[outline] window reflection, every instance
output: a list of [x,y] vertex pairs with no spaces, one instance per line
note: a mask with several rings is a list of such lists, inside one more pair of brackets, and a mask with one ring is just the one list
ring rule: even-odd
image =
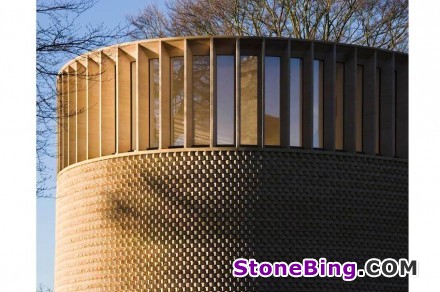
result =
[[216,76],[217,80],[216,108],[217,112],[217,145],[233,145],[235,142],[235,126],[235,104],[235,68],[234,56],[230,55],[223,56],[217,56]]
[[210,61],[209,56],[194,56],[193,59],[193,104],[193,129],[194,145],[209,145],[210,127]]
[[171,82],[170,80],[171,89],[170,87],[171,115],[171,146],[183,146],[184,138],[184,62],[183,57],[171,57],[170,60],[170,76]]
[[159,59],[150,59],[149,62],[149,117],[150,123],[149,127],[150,143],[150,148],[158,148],[159,144],[159,124],[160,126],[159,119]]
[[355,116],[356,126],[356,151],[358,152],[362,152],[363,150],[363,132],[362,134],[363,126],[363,66],[359,65],[357,66],[356,85],[356,95],[355,112],[356,118]]
[[300,147],[302,146],[302,142],[301,138],[302,134],[302,59],[296,58],[291,58],[290,61],[290,146]]
[[314,91],[313,98],[313,148],[323,148],[323,61],[318,60],[314,60],[314,71],[313,86],[314,86],[313,93]]
[[336,63],[336,82],[335,87],[336,85],[335,110],[335,147],[338,151],[343,149],[344,129],[344,63]]
[[266,56],[265,59],[265,96],[264,105],[265,103],[264,112],[264,141],[265,145],[280,145],[280,72],[280,57],[274,57]]
[[257,117],[257,108],[258,104],[257,100],[258,76],[257,74],[258,70],[258,56],[241,56],[240,81],[241,92],[240,103],[240,131],[241,139],[240,144],[245,145],[257,145],[257,126],[258,122]]

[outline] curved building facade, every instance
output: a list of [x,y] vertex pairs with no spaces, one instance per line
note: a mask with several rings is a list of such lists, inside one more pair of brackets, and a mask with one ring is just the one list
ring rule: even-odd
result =
[[326,289],[342,291],[405,291],[408,286],[407,278],[359,278],[352,282],[345,282],[340,278],[232,278],[232,261],[238,258],[253,258],[259,261],[300,261],[304,258],[326,258],[330,261],[355,261],[361,266],[369,258],[408,258],[408,55],[364,47],[313,41],[277,38],[237,37],[188,37],[138,41],[104,48],[81,56],[62,67],[57,80],[59,110],[58,159],[55,287],[57,291],[103,290],[108,291],[293,291],[322,291]]

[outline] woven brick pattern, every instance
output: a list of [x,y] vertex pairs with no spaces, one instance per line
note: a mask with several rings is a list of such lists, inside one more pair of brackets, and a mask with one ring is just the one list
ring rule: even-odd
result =
[[260,151],[202,151],[150,153],[110,158],[82,164],[62,172],[58,178],[56,242],[56,291],[303,291],[407,291],[407,279],[395,278],[364,278],[348,283],[339,278],[258,278],[232,278],[232,262],[237,257],[254,258],[259,261],[299,261],[306,257],[343,261],[356,261],[361,265],[369,258],[408,257],[408,210],[407,161],[350,155],[313,152],[264,150]]

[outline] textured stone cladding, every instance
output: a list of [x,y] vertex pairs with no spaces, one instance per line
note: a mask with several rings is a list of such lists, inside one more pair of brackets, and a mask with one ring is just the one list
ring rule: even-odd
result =
[[264,150],[254,151],[173,151],[155,152],[112,157],[78,164],[64,170],[58,177],[56,241],[56,291],[334,291],[407,291],[408,278],[359,278],[353,282],[345,282],[340,278],[232,278],[232,262],[236,257],[253,258],[259,261],[299,261],[306,257],[315,258],[325,257],[333,261],[356,261],[362,265],[369,258],[408,257],[408,165],[406,160],[322,152]]

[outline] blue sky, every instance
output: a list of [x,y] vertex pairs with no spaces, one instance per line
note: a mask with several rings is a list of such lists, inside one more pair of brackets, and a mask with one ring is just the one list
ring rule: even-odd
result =
[[138,10],[143,8],[149,3],[157,3],[161,7],[165,7],[165,1],[143,0],[130,0],[126,1],[116,0],[100,0],[93,8],[87,11],[78,19],[80,23],[84,24],[84,25],[89,23],[93,24],[97,24],[104,23],[108,28],[114,27],[120,23],[124,22],[127,15],[136,14]]
[[[49,288],[53,288],[54,274],[55,229],[55,199],[37,199],[37,286],[41,283]],[[160,7],[164,7],[164,1],[142,0],[130,0],[126,1],[114,0],[100,0],[97,4],[78,18],[78,24],[84,27],[89,24],[96,25],[103,23],[106,27],[111,28],[124,23],[126,15],[136,14],[138,10],[143,8],[148,2],[156,2]],[[51,167],[55,168],[55,161],[49,159],[45,162]],[[55,184],[55,175],[54,173],[52,184]]]

